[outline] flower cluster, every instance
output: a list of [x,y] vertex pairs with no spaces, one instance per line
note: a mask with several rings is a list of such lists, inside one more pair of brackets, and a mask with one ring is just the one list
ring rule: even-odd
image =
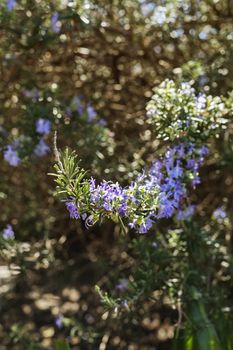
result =
[[227,121],[224,117],[226,112],[224,104],[220,97],[214,97],[203,94],[196,95],[194,90],[190,84],[186,82],[177,87],[173,81],[169,80],[165,80],[160,86],[156,88],[155,93],[147,106],[147,110],[148,122],[153,125],[158,137],[163,139],[172,141],[178,138],[187,138],[196,143],[198,140],[204,142],[212,135],[217,135],[218,131],[222,128]]
[[[31,141],[30,137],[27,137],[23,135],[20,136],[20,137],[14,140],[14,141],[7,145],[3,151],[3,156],[6,161],[12,166],[18,166],[21,162],[22,160],[20,156],[25,145],[26,145]],[[50,133],[52,124],[51,123],[48,119],[44,118],[40,118],[36,120],[35,126],[35,130],[38,136],[39,136],[39,140],[38,142],[34,147],[33,154],[39,157],[45,156],[50,150],[49,146],[45,143],[44,137]]]
[[[42,157],[46,155],[50,152],[50,148],[46,142],[46,137],[51,133],[52,127],[52,122],[46,117],[38,117],[37,105],[39,100],[43,100],[43,95],[36,89],[31,90],[24,90],[23,95],[32,102],[28,104],[33,111],[35,107],[35,118],[31,124],[31,135],[22,134],[11,142],[8,141],[3,150],[4,159],[12,166],[17,166],[21,163],[25,156],[25,149],[30,151],[30,157],[32,154],[38,157]],[[64,117],[72,118],[74,122],[78,119],[73,118],[78,116],[80,122],[88,126],[92,123],[93,129],[97,124],[102,130],[100,131],[105,131],[105,121],[97,116],[97,114],[94,108],[90,102],[85,104],[82,98],[74,96],[68,107],[64,105]],[[51,112],[48,111],[47,114]],[[30,111],[31,116],[31,110]]]
[[[116,221],[120,219],[128,223],[129,228],[134,228],[140,233],[146,233],[158,219],[165,218],[169,218],[176,214],[178,220],[188,220],[194,211],[194,206],[187,206],[187,195],[188,185],[194,187],[199,183],[198,170],[204,159],[204,156],[209,152],[206,146],[196,149],[192,143],[181,143],[181,144],[167,150],[163,158],[154,162],[150,170],[142,173],[128,187],[123,187],[116,183],[108,182],[104,180],[98,185],[93,177],[89,181],[89,188],[88,195],[75,198],[70,198],[65,202],[71,218],[80,219],[85,219],[87,226],[94,223],[102,218],[109,218]],[[82,190],[81,184],[80,189]]]
[[81,97],[77,96],[74,96],[71,102],[71,103],[70,107],[67,107],[66,110],[66,115],[70,117],[72,117],[72,114],[77,112],[79,116],[84,116],[84,117],[88,124],[94,122],[101,126],[105,126],[106,124],[106,122],[102,119],[101,118],[97,119],[97,114],[93,106],[90,102],[85,106],[83,102]]
[[40,136],[40,137],[39,141],[34,150],[34,154],[39,157],[42,157],[48,154],[50,150],[49,146],[48,146],[43,138],[43,136],[47,135],[50,133],[52,125],[51,121],[45,118],[38,118],[36,122],[36,131]]
[[[217,135],[226,122],[225,115],[225,105],[219,97],[207,96],[203,94],[196,95],[194,90],[189,83],[183,83],[178,87],[173,81],[165,80],[156,90],[147,106],[148,122],[152,124],[155,131],[160,138],[174,142],[176,145],[168,149],[162,158],[154,162],[150,170],[142,172],[129,186],[123,187],[117,183],[103,181],[98,185],[93,178],[83,184],[79,181],[72,188],[72,181],[66,183],[64,178],[59,180],[59,172],[69,178],[64,169],[57,166],[57,181],[60,193],[68,193],[67,206],[72,218],[85,220],[87,227],[104,218],[108,218],[114,221],[118,221],[122,224],[127,223],[130,228],[134,228],[141,233],[146,233],[158,219],[169,218],[175,215],[177,220],[189,220],[195,209],[193,205],[188,205],[188,189],[200,183],[198,172],[206,154],[208,153],[208,149],[205,145],[208,138],[213,135]],[[96,116],[89,107],[87,111],[90,115],[90,121]],[[65,164],[75,163],[74,159],[67,158]],[[81,170],[81,175],[85,173],[83,169],[73,169],[78,175]],[[80,100],[76,102],[80,105]]]

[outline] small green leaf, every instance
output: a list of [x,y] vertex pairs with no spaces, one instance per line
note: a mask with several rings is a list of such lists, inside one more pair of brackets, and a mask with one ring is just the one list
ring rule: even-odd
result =
[[68,344],[66,340],[62,339],[60,339],[56,341],[55,344],[55,349],[53,350],[70,350],[69,344]]

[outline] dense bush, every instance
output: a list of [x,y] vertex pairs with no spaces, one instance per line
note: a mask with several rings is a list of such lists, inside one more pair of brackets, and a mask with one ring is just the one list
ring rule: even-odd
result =
[[[0,250],[2,258],[1,315],[0,336],[2,349],[66,349],[66,343],[54,344],[59,337],[65,338],[73,349],[171,349],[171,338],[176,349],[233,350],[232,329],[232,170],[232,113],[233,109],[232,76],[233,43],[232,20],[233,10],[230,1],[150,1],[144,0],[85,1],[7,0],[0,3],[0,42],[1,74],[0,97],[1,111],[0,120],[1,176],[0,183],[1,225]],[[54,161],[58,188],[56,192],[52,177]],[[61,202],[53,194],[59,194]]]

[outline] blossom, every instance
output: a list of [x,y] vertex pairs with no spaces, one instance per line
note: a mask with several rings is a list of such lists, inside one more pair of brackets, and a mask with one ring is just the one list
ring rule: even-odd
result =
[[90,103],[87,107],[87,116],[88,122],[92,122],[96,117],[97,114],[96,113],[92,105]]
[[34,150],[34,154],[39,157],[45,156],[50,150],[49,146],[47,145],[43,139],[40,139],[39,143],[36,146]]
[[82,101],[81,97],[77,96],[75,96],[72,101],[72,107],[77,110],[77,111],[80,115],[83,114],[83,110],[84,110],[82,103]]
[[49,134],[49,133],[51,129],[51,122],[47,119],[43,118],[39,118],[36,122],[36,131],[41,134]]
[[191,169],[195,170],[195,167],[197,167],[197,164],[195,160],[193,159],[188,159],[187,162],[187,166],[186,164],[187,169]]
[[154,223],[156,221],[152,219],[151,220],[151,216],[154,214],[149,214],[144,223],[139,226],[139,228],[138,232],[142,234],[146,233],[150,230]]
[[226,212],[223,207],[221,207],[217,208],[213,213],[213,216],[216,220],[220,222],[224,220],[227,216]]
[[[201,181],[198,176],[198,170],[208,152],[208,148],[205,146],[198,148],[194,147],[193,143],[187,142],[175,146],[168,149],[163,157],[153,162],[150,171],[143,170],[129,186],[123,187],[118,183],[103,180],[100,184],[96,184],[96,180],[92,177],[89,181],[89,193],[85,206],[85,223],[86,227],[93,225],[100,217],[113,218],[122,217],[123,221],[128,221],[128,226],[135,229],[142,234],[147,233],[158,219],[169,218],[176,214],[179,220],[189,220],[193,214],[194,210],[193,206],[186,205],[188,194],[187,185],[194,186]],[[80,216],[73,198],[66,203],[71,217],[79,219]],[[77,198],[77,204],[81,211],[81,218],[82,214],[83,203]]]
[[60,315],[56,317],[55,320],[55,324],[58,329],[61,329],[63,327],[63,323],[64,317],[63,315]]
[[54,33],[59,33],[60,29],[60,22],[58,21],[59,19],[59,14],[58,12],[54,12],[52,15],[51,20],[51,26]]
[[14,232],[12,226],[13,225],[8,224],[5,229],[4,229],[2,234],[3,238],[7,240],[15,238],[14,237]]
[[183,173],[183,169],[180,164],[180,162],[176,162],[178,163],[171,169],[169,169],[169,175],[173,178],[177,178],[181,177]]
[[193,215],[195,210],[195,206],[194,205],[190,205],[188,206],[183,210],[179,210],[176,215],[177,219],[177,220],[181,221],[186,220],[190,220]]
[[163,202],[163,203],[160,207],[157,217],[160,218],[168,218],[172,216],[174,214],[175,208],[172,202],[173,201],[171,201],[167,199],[167,200]]
[[4,153],[4,159],[12,166],[18,166],[20,164],[21,160],[19,157],[17,152],[13,146],[14,145],[7,145],[7,146],[3,153]]
[[209,152],[209,150],[207,146],[202,146],[199,151],[199,152],[202,157],[208,154]]
[[127,206],[125,202],[126,195],[125,195],[122,187],[117,183],[113,184],[104,180],[97,186],[96,187],[94,179],[91,179],[90,184],[91,190],[90,199],[91,203],[95,204],[99,209],[102,208],[106,211],[113,212],[117,212],[117,211],[122,215],[126,212],[127,208]]
[[79,215],[78,209],[74,201],[68,199],[66,202],[66,206],[70,214],[70,217],[75,219],[79,219],[80,217],[80,213]]
[[105,126],[106,125],[106,121],[103,119],[101,117],[98,121],[98,124],[101,126]]
[[10,11],[12,11],[16,5],[17,1],[16,3],[16,0],[7,0],[6,7],[7,5],[7,10]]

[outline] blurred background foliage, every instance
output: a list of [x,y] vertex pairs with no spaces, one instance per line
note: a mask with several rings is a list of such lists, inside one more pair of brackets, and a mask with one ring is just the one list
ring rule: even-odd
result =
[[[10,1],[0,0],[0,146],[3,155],[6,145],[20,141],[19,156],[22,162],[16,167],[12,167],[1,157],[0,197],[1,229],[11,224],[15,232],[16,242],[1,242],[0,291],[0,349],[52,349],[54,340],[60,336],[68,339],[73,349],[128,349],[133,350],[170,349],[180,308],[172,302],[176,287],[177,265],[168,263],[171,254],[178,256],[185,269],[185,258],[182,254],[182,232],[169,222],[163,222],[156,232],[142,237],[132,232],[121,237],[119,226],[111,223],[87,231],[82,223],[69,220],[67,213],[53,195],[54,183],[47,173],[51,171],[54,162],[53,147],[53,133],[56,129],[58,147],[62,149],[67,145],[76,150],[82,159],[82,165],[98,178],[117,180],[125,185],[144,167],[148,167],[165,146],[156,136],[147,121],[145,107],[153,93],[153,88],[167,77],[178,81],[190,81],[198,91],[227,97],[230,106],[232,102],[233,46],[233,5],[231,0],[186,1],[112,0],[53,0],[12,0],[13,8],[9,8]],[[211,289],[208,300],[210,312],[216,296],[222,306],[232,311],[227,302],[232,296],[231,277],[232,227],[233,157],[232,126],[231,120],[221,137],[212,141],[210,156],[201,171],[202,183],[192,195],[192,200],[198,204],[196,226],[205,232],[200,240],[210,247],[209,254],[200,258],[200,271],[206,266],[212,266],[212,272],[203,281],[209,279],[211,288],[220,282],[219,291]],[[43,157],[36,156],[34,150],[40,139],[35,125],[39,117],[51,121],[51,132],[43,136],[51,151]],[[159,245],[166,246],[166,240],[172,240],[174,249],[165,256]],[[222,207],[227,214],[210,221],[213,211]],[[161,281],[167,281],[165,290],[161,290]],[[96,293],[93,287],[97,284],[101,287]],[[229,311],[225,318],[233,317]]]

